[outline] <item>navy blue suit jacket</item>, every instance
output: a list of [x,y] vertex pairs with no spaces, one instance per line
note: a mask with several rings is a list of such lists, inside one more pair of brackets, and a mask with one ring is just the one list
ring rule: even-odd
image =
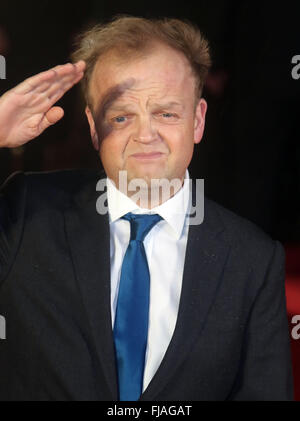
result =
[[[110,246],[108,215],[99,215],[96,211],[97,190],[96,183],[104,175],[95,171],[82,170],[34,174],[19,173],[11,177],[1,189],[0,198],[0,314],[6,318],[6,339],[0,341],[0,400],[118,400],[118,391],[110,305]],[[284,288],[284,253],[281,245],[271,239],[255,226],[211,201],[205,200],[205,221],[199,226],[190,225],[184,270],[182,291],[176,328],[161,365],[140,400],[182,401],[219,400],[293,400],[290,347]]]

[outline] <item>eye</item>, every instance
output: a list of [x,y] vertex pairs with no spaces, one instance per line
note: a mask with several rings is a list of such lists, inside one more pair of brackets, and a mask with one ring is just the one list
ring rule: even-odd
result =
[[109,122],[111,126],[117,129],[120,128],[127,127],[128,123],[129,124],[133,117],[132,114],[125,114],[123,115],[118,115],[114,117],[112,115],[110,119],[109,117]]
[[161,115],[165,118],[168,118],[175,117],[175,114],[169,113],[164,113]]
[[117,117],[116,117],[112,120],[116,123],[124,123],[126,121],[126,117],[124,116],[119,116]]
[[164,112],[162,111],[158,113],[157,116],[162,122],[169,123],[173,123],[177,122],[179,117],[178,114],[169,112]]

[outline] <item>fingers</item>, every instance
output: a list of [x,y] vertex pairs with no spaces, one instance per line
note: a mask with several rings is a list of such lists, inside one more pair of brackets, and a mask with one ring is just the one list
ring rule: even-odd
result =
[[48,97],[46,98],[50,99],[54,96],[55,96],[58,91],[63,91],[63,94],[64,93],[74,85],[80,81],[83,76],[84,72],[80,72],[80,73],[70,76],[65,76],[58,80],[48,81],[41,84],[38,88],[31,92],[35,95],[40,94],[44,94],[43,97]]
[[14,89],[15,93],[22,94],[27,94],[31,92],[45,92],[49,89],[56,83],[67,83],[73,81],[77,79],[80,74],[82,78],[86,65],[84,61],[80,61],[75,64],[68,63],[64,65],[60,65],[34,76],[30,77],[20,84]]
[[62,93],[62,95],[67,91],[74,85],[80,81],[78,80],[81,80],[83,76],[83,72],[81,72],[71,77],[67,76],[60,79],[54,82],[49,88],[44,91],[44,93],[51,101],[58,93]]
[[50,84],[53,80],[55,76],[55,72],[52,70],[48,70],[25,80],[14,88],[13,90],[15,93],[22,94],[26,94],[35,89],[40,85],[44,83]]
[[74,64],[79,72],[84,72],[86,68],[86,63],[82,60],[78,61],[78,62]]
[[68,90],[82,78],[83,74],[82,73],[78,75],[76,79],[68,80],[63,84],[62,83],[58,84],[57,84],[46,91],[34,100],[35,101],[30,104],[35,107],[36,110],[41,109],[41,107],[45,107],[45,105],[48,109],[54,105]]

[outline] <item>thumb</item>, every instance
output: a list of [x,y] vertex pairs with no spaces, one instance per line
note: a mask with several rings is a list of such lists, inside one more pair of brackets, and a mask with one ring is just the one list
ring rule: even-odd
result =
[[47,111],[47,112],[44,116],[40,124],[40,131],[38,132],[42,133],[45,130],[50,126],[55,124],[57,122],[62,118],[64,114],[64,110],[60,107],[52,107],[51,109]]
[[48,120],[49,125],[52,125],[59,121],[64,115],[64,110],[60,107],[52,107],[45,115],[46,120]]

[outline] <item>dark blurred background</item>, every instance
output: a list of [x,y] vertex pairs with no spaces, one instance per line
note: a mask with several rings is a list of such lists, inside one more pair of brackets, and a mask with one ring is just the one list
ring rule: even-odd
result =
[[[294,297],[300,286],[300,153],[297,124],[299,117],[300,81],[292,78],[292,57],[300,54],[300,31],[299,26],[300,2],[288,1],[284,2],[219,0],[207,0],[151,3],[127,1],[87,0],[83,2],[52,1],[0,1],[0,52],[7,60],[7,80],[0,80],[0,95],[31,75],[68,61],[75,35],[82,30],[99,21],[106,21],[116,14],[123,13],[147,17],[171,17],[186,18],[197,24],[210,42],[213,59],[213,65],[205,87],[204,95],[209,105],[204,139],[196,148],[190,168],[192,176],[205,179],[206,195],[237,213],[255,222],[274,238],[283,242],[287,251],[287,279],[293,279],[295,289],[287,288],[290,298]],[[58,103],[66,110],[63,120],[23,147],[12,150],[0,149],[0,182],[15,170],[34,171],[84,167],[97,167],[101,164],[91,144],[87,122],[84,115],[84,105],[79,88],[75,87]],[[294,369],[298,374],[298,396],[300,400],[300,354],[300,340],[292,342],[293,348]],[[294,315],[296,306],[300,315],[300,297],[293,308]]]
[[[30,76],[53,66],[68,61],[76,33],[96,22],[109,20],[114,14],[123,13],[149,17],[169,16],[189,19],[197,24],[210,41],[214,64],[206,85],[204,95],[209,105],[205,135],[203,140],[196,148],[190,171],[193,176],[205,179],[206,194],[218,202],[253,221],[274,237],[283,241],[295,242],[300,241],[300,151],[297,133],[298,106],[300,95],[300,82],[292,78],[292,57],[300,53],[300,32],[297,20],[300,12],[300,2],[273,3],[260,1],[208,0],[193,2],[149,4],[134,2],[84,0],[83,3],[51,0],[18,2],[1,0],[0,13],[0,54],[5,56],[7,63],[7,80],[0,80],[0,94]],[[84,114],[84,105],[78,87],[68,92],[60,102],[66,112],[63,120],[26,146],[13,150],[0,150],[0,182],[15,170],[33,171],[77,167],[92,167],[101,165],[99,160],[91,145],[87,123]]]

